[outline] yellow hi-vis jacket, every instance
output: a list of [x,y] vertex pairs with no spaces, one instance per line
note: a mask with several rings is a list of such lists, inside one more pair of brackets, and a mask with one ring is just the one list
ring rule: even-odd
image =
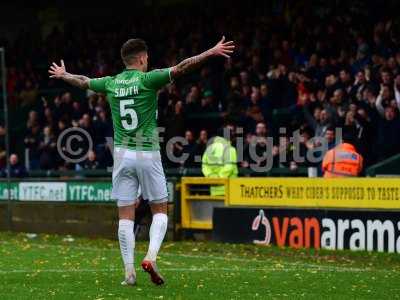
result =
[[[229,141],[221,137],[216,136],[213,141],[206,149],[203,155],[202,160],[202,172],[205,177],[216,178],[230,178],[237,177],[238,173],[237,160],[237,153],[235,148],[231,145]],[[211,186],[210,191],[211,195],[216,196],[225,194],[225,190],[224,186]]]

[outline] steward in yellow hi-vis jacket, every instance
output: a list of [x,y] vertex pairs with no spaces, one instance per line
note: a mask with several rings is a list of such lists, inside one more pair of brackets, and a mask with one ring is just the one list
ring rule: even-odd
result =
[[[213,141],[206,149],[203,155],[202,160],[202,172],[205,177],[214,178],[230,178],[237,177],[238,173],[237,160],[237,154],[236,150],[227,139],[219,136],[216,136]],[[213,186],[209,189],[212,196],[225,195],[225,190],[224,186]]]

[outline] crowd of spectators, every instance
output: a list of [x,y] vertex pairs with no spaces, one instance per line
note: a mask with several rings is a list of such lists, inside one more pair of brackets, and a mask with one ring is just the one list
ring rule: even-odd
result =
[[[109,117],[110,111],[104,96],[92,93],[88,96],[87,101],[82,101],[74,100],[69,92],[65,92],[56,98],[50,103],[45,100],[41,104],[39,109],[30,111],[27,122],[27,130],[24,141],[26,149],[29,149],[28,157],[29,159],[29,169],[34,170],[56,170],[105,169],[112,165],[112,157],[111,153],[112,147],[111,142],[106,139],[113,136],[112,122]],[[57,145],[58,138],[60,134],[70,127],[78,127],[84,129],[88,134],[93,144],[93,149],[89,149],[86,159],[78,163],[72,163],[67,161],[61,157]]]
[[[65,59],[68,71],[95,77],[119,73],[122,69],[118,53],[123,40],[133,37],[141,37],[147,40],[150,48],[150,65],[155,68],[172,66],[184,58],[198,53],[215,42],[222,32],[235,41],[236,52],[231,59],[211,61],[185,79],[170,84],[159,92],[159,125],[165,127],[164,141],[176,136],[183,136],[187,142],[164,143],[162,148],[176,157],[186,153],[189,158],[185,160],[165,160],[167,167],[198,167],[207,142],[221,127],[229,123],[243,130],[237,135],[243,137],[243,159],[238,163],[245,169],[252,164],[263,165],[262,153],[269,151],[274,158],[274,167],[287,167],[294,170],[300,166],[314,165],[308,161],[298,162],[292,157],[295,147],[304,156],[320,145],[314,137],[326,137],[329,149],[335,145],[336,128],[340,128],[353,133],[356,145],[367,166],[400,153],[400,117],[400,51],[399,20],[394,18],[374,18],[345,9],[340,12],[327,8],[323,14],[292,14],[290,18],[282,16],[247,16],[210,19],[204,16],[181,17],[178,21],[170,17],[154,19],[154,24],[138,20],[117,30],[104,27],[67,25],[62,29],[55,29],[43,42],[46,46],[30,53],[43,63]],[[113,136],[110,111],[104,96],[88,92],[86,98],[74,97],[62,83],[47,79],[43,72],[37,72],[28,61],[20,72],[17,65],[10,67],[7,87],[16,104],[35,107],[29,114],[24,142],[29,152],[30,169],[100,169],[112,165],[110,146],[105,137]],[[58,155],[56,149],[57,136],[67,127],[81,127],[88,131],[94,142],[93,150],[85,161],[77,165],[66,164]],[[38,88],[62,88],[62,92],[53,99],[38,100]],[[297,130],[300,135],[300,144],[293,143],[290,138]],[[256,161],[248,154],[252,146],[258,154]],[[287,161],[275,159],[283,152],[287,152]],[[273,137],[273,147],[267,147],[267,137]],[[21,38],[16,40],[15,49],[24,43]],[[168,30],[159,32],[166,25]]]

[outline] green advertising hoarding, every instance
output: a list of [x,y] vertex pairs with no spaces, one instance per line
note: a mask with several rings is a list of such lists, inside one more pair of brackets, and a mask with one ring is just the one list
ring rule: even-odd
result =
[[[0,200],[7,200],[8,198],[8,186],[7,182],[0,182]],[[18,192],[18,183],[14,182],[11,182],[10,184],[10,188],[11,192],[10,197],[12,200],[17,200],[18,198],[19,193]]]
[[[29,201],[58,201],[63,202],[67,201],[72,202],[112,202],[111,194],[112,184],[108,181],[95,181],[89,182],[79,181],[67,181],[45,182],[24,181],[20,182],[10,182],[10,189],[11,193],[10,195],[12,200]],[[8,200],[8,186],[7,182],[0,182],[0,200]],[[167,186],[169,194],[169,201],[173,202],[174,194],[174,184],[171,182],[167,182]]]
[[92,182],[84,183],[72,182],[68,182],[67,185],[67,201],[82,202],[107,202],[112,201],[111,196],[111,192],[112,186],[110,182]]

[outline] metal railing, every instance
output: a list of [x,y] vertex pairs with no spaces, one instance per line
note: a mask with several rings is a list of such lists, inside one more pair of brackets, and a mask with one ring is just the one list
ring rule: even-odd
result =
[[369,176],[373,177],[381,175],[391,175],[396,176],[394,175],[400,176],[400,154],[393,156],[383,161],[373,165],[366,169],[366,175]]
[[[193,177],[183,177],[181,181],[181,224],[183,229],[205,229],[209,230],[212,229],[212,215],[214,207],[226,206],[228,202],[229,188],[227,178],[215,178]],[[225,195],[210,195],[208,188],[209,185],[221,185],[225,187]]]

